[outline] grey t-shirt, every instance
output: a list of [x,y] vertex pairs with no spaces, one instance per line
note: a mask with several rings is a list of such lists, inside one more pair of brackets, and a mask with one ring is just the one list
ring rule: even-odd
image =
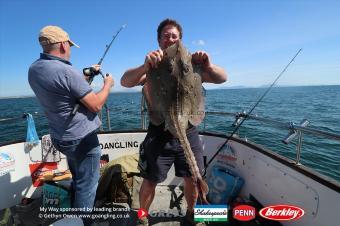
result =
[[74,68],[71,63],[61,58],[48,54],[42,53],[39,59],[33,63],[29,69],[28,76],[28,80],[31,87],[36,95],[46,114],[49,124],[51,137],[58,140],[68,141],[82,138],[91,132],[99,128],[101,123],[96,113],[90,111],[81,104],[76,114],[72,117],[71,112],[78,101],[93,90],[84,78],[82,73]]

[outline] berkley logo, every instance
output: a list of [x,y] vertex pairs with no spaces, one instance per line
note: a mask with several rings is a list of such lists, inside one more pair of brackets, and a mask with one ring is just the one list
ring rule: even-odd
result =
[[240,206],[236,206],[233,210],[233,218],[240,221],[249,221],[255,218],[256,217],[255,208],[253,206],[245,205],[238,205]]
[[261,209],[259,212],[260,215],[265,218],[271,220],[281,221],[296,220],[300,218],[304,215],[304,210],[298,207],[289,205],[276,205],[272,206],[269,206]]

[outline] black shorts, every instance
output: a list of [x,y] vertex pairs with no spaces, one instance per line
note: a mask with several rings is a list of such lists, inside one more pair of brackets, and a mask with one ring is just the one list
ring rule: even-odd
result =
[[[149,124],[148,132],[144,141],[141,146],[143,157],[146,162],[146,170],[141,175],[145,178],[151,181],[158,183],[163,182],[167,178],[167,174],[173,163],[175,166],[175,175],[179,177],[187,177],[191,176],[188,164],[187,164],[183,149],[178,139],[173,137],[168,131],[164,131],[164,124],[156,126]],[[195,127],[190,125],[187,131],[187,136],[196,160],[199,169],[202,174],[203,168],[203,151],[201,142],[199,136],[198,129]]]

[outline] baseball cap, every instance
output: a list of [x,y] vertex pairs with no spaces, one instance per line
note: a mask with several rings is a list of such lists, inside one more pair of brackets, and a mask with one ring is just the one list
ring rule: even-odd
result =
[[66,32],[61,28],[57,26],[52,26],[50,25],[43,28],[42,28],[39,34],[39,41],[42,46],[51,44],[56,43],[68,41],[70,44],[70,46],[74,46],[78,48],[80,48],[79,46],[72,41],[71,41],[67,32]]

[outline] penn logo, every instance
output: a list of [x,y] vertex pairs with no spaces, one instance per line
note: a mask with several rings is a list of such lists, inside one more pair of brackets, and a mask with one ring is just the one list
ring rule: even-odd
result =
[[245,205],[238,205],[240,206],[236,206],[233,210],[233,218],[240,221],[249,221],[255,218],[256,216],[255,208],[253,206]]
[[270,206],[263,208],[259,211],[259,213],[262,217],[270,220],[283,221],[296,220],[300,218],[305,214],[304,210],[299,207],[295,206],[287,205],[273,205],[275,206]]
[[144,218],[142,217],[147,217],[148,215],[148,214],[147,210],[146,210],[142,208],[140,208],[137,213],[139,219]]

